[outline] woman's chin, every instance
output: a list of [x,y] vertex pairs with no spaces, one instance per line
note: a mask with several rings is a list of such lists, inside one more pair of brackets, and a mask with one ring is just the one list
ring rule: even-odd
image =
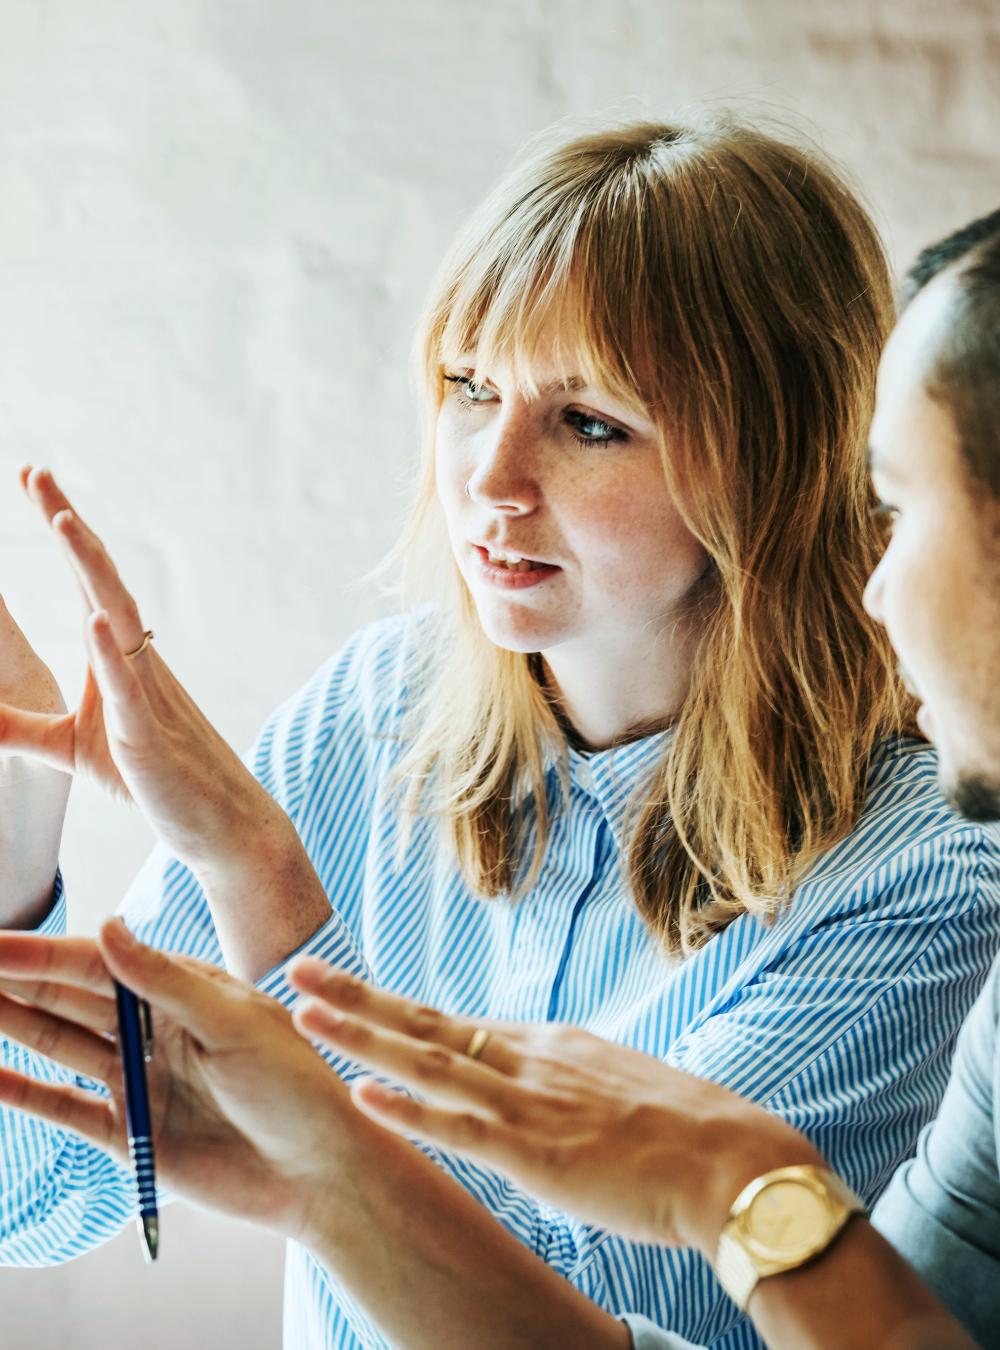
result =
[[508,613],[498,614],[495,607],[480,607],[478,612],[481,625],[486,636],[495,646],[511,652],[530,653],[541,651],[556,644],[560,639],[555,630],[555,625],[523,607],[513,605],[508,607]]

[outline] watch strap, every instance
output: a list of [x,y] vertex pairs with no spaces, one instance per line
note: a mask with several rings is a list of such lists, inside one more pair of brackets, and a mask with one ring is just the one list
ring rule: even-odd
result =
[[[797,1268],[827,1251],[853,1215],[865,1213],[865,1207],[858,1197],[836,1173],[824,1167],[808,1164],[775,1169],[751,1181],[739,1194],[731,1207],[730,1216],[719,1237],[715,1265],[717,1277],[732,1301],[744,1312],[759,1279]],[[772,1182],[793,1180],[823,1192],[832,1206],[830,1227],[822,1242],[780,1259],[752,1252],[744,1242],[740,1219],[758,1193]]]

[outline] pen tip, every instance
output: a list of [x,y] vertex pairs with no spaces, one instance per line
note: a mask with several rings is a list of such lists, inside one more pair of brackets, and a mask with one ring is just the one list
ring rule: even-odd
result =
[[156,1260],[158,1251],[158,1222],[156,1218],[144,1217],[140,1221],[144,1252],[148,1265]]

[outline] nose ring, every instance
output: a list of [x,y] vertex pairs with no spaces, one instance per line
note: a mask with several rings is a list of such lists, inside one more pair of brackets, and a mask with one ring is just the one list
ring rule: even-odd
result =
[[471,480],[467,480],[464,491],[466,496],[471,500]]

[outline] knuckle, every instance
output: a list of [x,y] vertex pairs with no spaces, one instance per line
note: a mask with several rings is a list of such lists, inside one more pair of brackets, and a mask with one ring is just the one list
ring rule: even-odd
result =
[[441,1026],[443,1020],[441,1014],[435,1009],[427,1005],[414,1005],[409,1011],[406,1029],[409,1034],[419,1039],[426,1040],[434,1038]]
[[452,1057],[449,1051],[443,1047],[435,1045],[431,1045],[424,1048],[417,1062],[417,1071],[421,1081],[434,1082],[447,1077],[452,1067]]
[[342,980],[333,975],[325,983],[328,992],[335,997],[337,1006],[352,1009],[357,1009],[363,1005],[367,997],[367,987],[359,981],[352,981]]
[[567,1167],[567,1148],[562,1142],[546,1138],[540,1141],[537,1146],[539,1167],[543,1172],[549,1174],[562,1175]]
[[508,1096],[501,1100],[496,1111],[503,1123],[513,1127],[517,1127],[525,1123],[525,1113],[522,1103],[518,1100]]
[[462,1112],[456,1118],[455,1124],[457,1137],[460,1143],[468,1145],[482,1144],[487,1136],[487,1123],[483,1118],[471,1112]]
[[46,1017],[37,1024],[33,1038],[35,1049],[44,1056],[52,1059],[58,1050],[61,1038],[59,1025]]

